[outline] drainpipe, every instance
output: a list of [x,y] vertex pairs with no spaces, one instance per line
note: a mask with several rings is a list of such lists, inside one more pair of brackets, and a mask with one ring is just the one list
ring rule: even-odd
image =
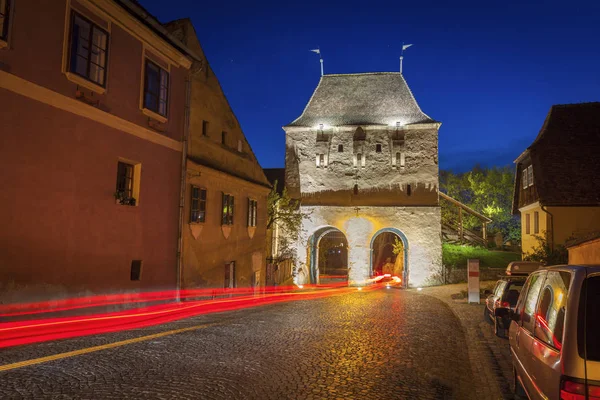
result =
[[186,175],[187,149],[189,133],[190,115],[191,89],[191,70],[186,75],[186,80],[184,116],[184,129],[182,141],[181,172],[180,194],[179,205],[178,243],[177,255],[176,278],[176,301],[180,302],[180,292],[182,283],[183,255],[183,241],[182,237],[184,221],[183,223],[185,207]]
[[550,245],[550,248],[553,252],[554,248],[554,244],[553,225],[553,214],[551,213],[547,210],[545,205],[541,205],[541,209],[550,216],[550,231],[549,229],[550,235],[548,236],[547,234],[547,239]]

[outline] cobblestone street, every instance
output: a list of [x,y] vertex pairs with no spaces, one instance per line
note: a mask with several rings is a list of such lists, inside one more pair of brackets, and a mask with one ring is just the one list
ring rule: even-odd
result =
[[321,299],[293,302],[193,318],[156,327],[5,349],[0,354],[0,364],[3,365],[176,329],[214,324],[192,330],[108,349],[0,372],[0,398],[60,398],[99,399],[149,398],[234,399],[480,399],[482,393],[475,390],[473,376],[481,372],[472,370],[465,331],[456,315],[445,301],[413,291],[384,289],[371,292],[358,292]]

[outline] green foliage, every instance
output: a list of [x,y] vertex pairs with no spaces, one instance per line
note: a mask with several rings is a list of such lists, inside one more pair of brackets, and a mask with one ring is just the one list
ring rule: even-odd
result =
[[534,236],[538,242],[537,246],[534,247],[532,252],[525,255],[524,259],[528,261],[535,261],[542,262],[546,265],[568,264],[568,251],[563,245],[555,245],[553,249],[544,236],[534,235]]
[[510,262],[522,259],[519,253],[499,251],[491,251],[484,248],[462,245],[443,243],[442,248],[442,261],[443,265],[450,269],[459,268],[466,268],[468,259],[480,259],[480,268],[505,268]]
[[[488,234],[492,235],[497,232],[501,232],[505,240],[513,240],[520,241],[521,237],[520,219],[512,214],[512,204],[514,185],[514,171],[510,166],[502,167],[484,168],[476,165],[472,170],[464,173],[456,174],[450,171],[440,171],[440,190],[445,193],[480,213],[490,218],[492,222],[488,225]],[[463,222],[466,229],[473,229],[481,224],[475,217],[463,214]],[[444,207],[442,211],[442,221],[446,222],[452,217],[449,207]]]
[[399,254],[403,253],[404,249],[404,246],[401,240],[397,237],[394,238],[393,250],[393,254],[397,256]]

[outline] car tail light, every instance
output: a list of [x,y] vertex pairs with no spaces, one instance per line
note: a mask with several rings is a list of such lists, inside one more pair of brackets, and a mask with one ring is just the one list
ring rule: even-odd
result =
[[588,393],[587,399],[585,393],[586,387],[585,383],[577,382],[573,381],[563,377],[561,384],[561,388],[560,395],[561,400],[600,400],[600,386],[587,384]]
[[510,308],[510,303],[505,301],[501,303],[503,308]]

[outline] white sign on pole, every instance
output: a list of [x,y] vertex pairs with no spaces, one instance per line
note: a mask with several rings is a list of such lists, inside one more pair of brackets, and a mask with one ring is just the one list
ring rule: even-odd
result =
[[468,303],[480,303],[480,295],[479,272],[479,259],[468,259]]

